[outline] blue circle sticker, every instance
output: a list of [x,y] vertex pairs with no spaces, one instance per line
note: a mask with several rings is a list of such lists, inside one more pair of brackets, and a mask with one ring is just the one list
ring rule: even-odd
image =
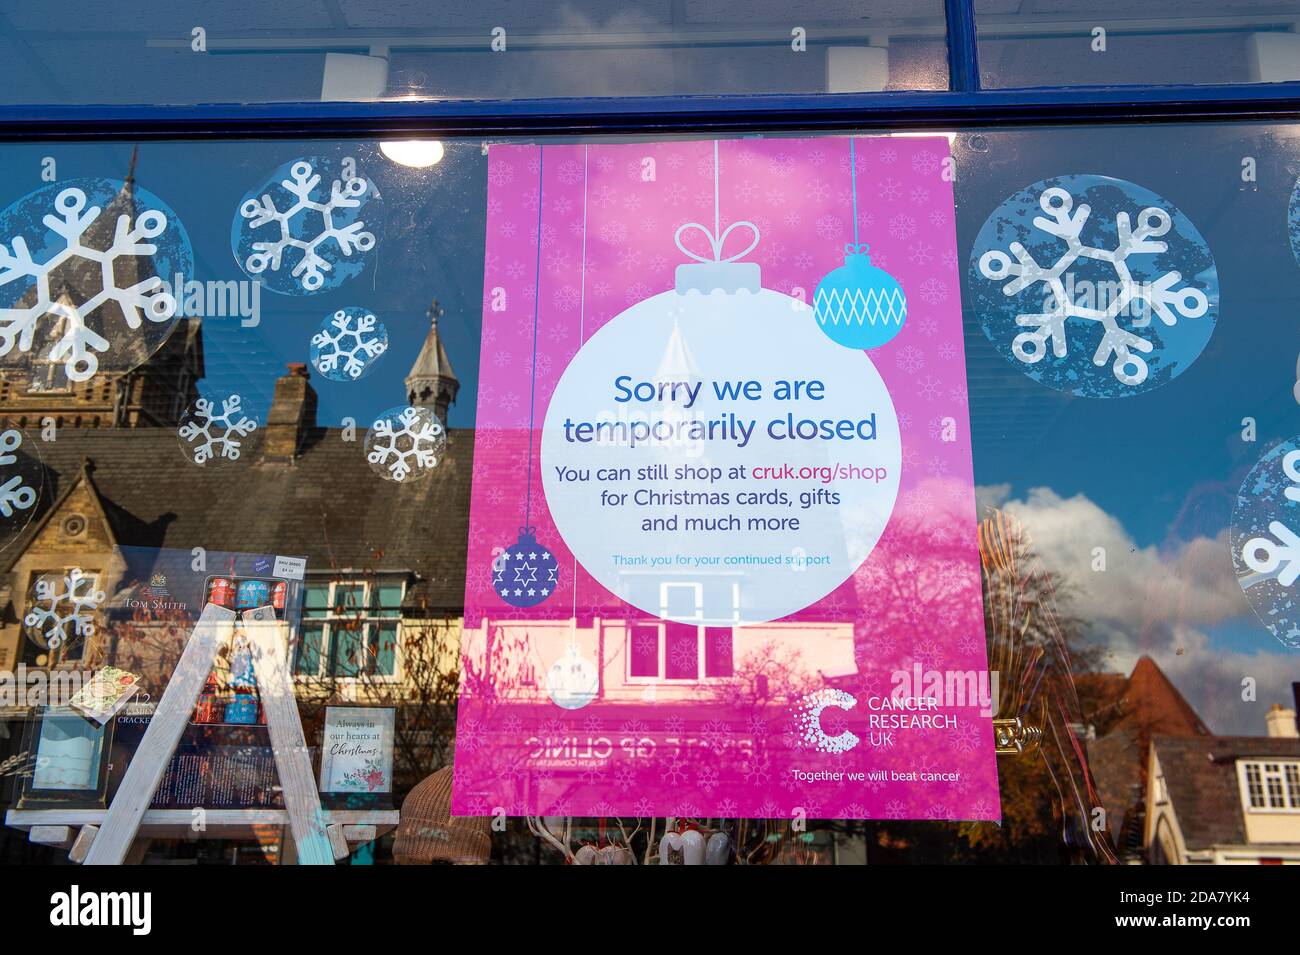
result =
[[1231,546],[1238,581],[1256,615],[1283,645],[1300,650],[1300,441],[1299,437],[1279,443],[1268,450],[1243,481],[1233,506]]
[[370,374],[388,348],[389,340],[386,326],[368,309],[357,307],[343,307],[327,315],[310,341],[310,359],[313,366],[322,376],[333,381],[343,382],[359,380]]
[[291,295],[313,294],[334,289],[364,270],[369,253],[376,247],[382,223],[382,199],[374,182],[358,173],[350,160],[315,157],[285,163],[243,196],[234,216],[231,232],[232,251],[242,270],[275,292]]
[[985,222],[976,239],[971,258],[970,301],[980,314],[983,330],[1000,354],[1030,377],[1054,389],[1082,396],[1114,398],[1139,394],[1167,383],[1190,367],[1209,342],[1218,313],[1218,273],[1206,240],[1182,211],[1156,193],[1125,180],[1093,175],[1069,175],[1039,181],[1005,200]]
[[419,480],[430,476],[444,454],[447,443],[446,429],[433,410],[422,406],[399,406],[389,409],[376,417],[365,438],[364,447],[371,470],[386,480],[396,483]]
[[101,372],[126,373],[148,360],[168,337],[180,315],[178,280],[183,281],[194,272],[191,242],[177,214],[157,196],[133,182],[107,178],[79,178],[51,184],[31,192],[9,205],[0,215],[0,372],[25,371],[27,392],[65,392]]

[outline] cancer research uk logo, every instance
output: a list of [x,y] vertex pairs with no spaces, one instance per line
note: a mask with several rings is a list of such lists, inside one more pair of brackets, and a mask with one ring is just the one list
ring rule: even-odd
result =
[[896,670],[891,675],[892,690],[887,694],[868,696],[861,700],[853,694],[841,689],[821,688],[800,698],[793,706],[793,719],[798,743],[802,748],[830,754],[841,754],[856,748],[864,739],[847,727],[835,735],[827,734],[822,721],[824,711],[831,709],[853,713],[865,708],[865,721],[860,728],[868,734],[868,744],[877,747],[892,745],[894,732],[925,731],[957,732],[960,719],[950,710],[978,706],[980,716],[990,718],[996,714],[999,694],[999,675],[998,671],[952,670],[929,670],[916,663],[911,670]]
[[67,892],[57,892],[51,895],[50,925],[58,927],[100,926],[128,926],[134,935],[141,936],[151,934],[152,894],[147,891],[83,891],[74,883]]

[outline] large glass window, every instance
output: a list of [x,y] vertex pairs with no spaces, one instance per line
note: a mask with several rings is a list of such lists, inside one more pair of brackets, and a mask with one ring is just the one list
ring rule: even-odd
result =
[[471,4],[445,2],[393,4],[382,0],[301,0],[287,4],[209,4],[188,0],[159,8],[143,5],[121,9],[88,2],[14,8],[6,13],[0,48],[15,66],[0,98],[11,104],[143,103],[167,104],[650,96],[940,89],[948,84],[943,0],[811,0],[796,7],[770,0],[660,0],[630,4],[593,0],[520,4],[501,0]]
[[[673,817],[728,836],[732,861],[1019,862],[1168,860],[1204,836],[1195,826],[1184,799],[1212,788],[1236,813],[1295,808],[1295,645],[1287,516],[1297,475],[1296,345],[1284,327],[1300,296],[1300,136],[1290,122],[961,128],[919,137],[875,128],[840,134],[483,139],[75,142],[10,144],[0,156],[0,269],[0,436],[30,503],[13,498],[0,548],[0,667],[78,672],[118,666],[148,681],[112,740],[119,773],[172,681],[201,611],[245,627],[214,649],[185,737],[267,744],[267,699],[249,668],[261,624],[280,626],[324,812],[377,811],[374,857],[395,859],[402,801],[456,759],[466,818],[513,820],[481,840],[485,859],[559,861],[610,842],[611,819]],[[768,452],[753,460],[757,512],[730,528],[718,487],[732,478],[687,455],[644,463],[641,480],[704,496],[681,552],[813,515],[850,481],[882,483],[892,467],[914,483],[897,509],[870,500],[807,546],[754,548],[669,581],[628,542],[615,507],[598,497],[573,505],[587,552],[618,553],[598,567],[541,504],[562,499],[541,459],[548,403],[584,345],[632,316],[662,337],[592,363],[628,405],[705,399],[702,357],[740,349],[749,367],[799,358],[805,332],[821,348],[817,295],[888,319],[892,276],[906,293],[905,339],[872,345],[870,367],[897,406],[898,464]],[[801,789],[783,755],[805,739],[838,757],[856,747],[939,776],[950,761],[989,786],[940,778],[924,804],[873,780]],[[411,87],[414,95],[568,95],[582,68],[486,80],[489,52],[465,52]],[[91,628],[53,654],[31,640],[35,580],[77,570],[97,592]],[[573,406],[568,432],[649,441],[632,423],[748,443],[741,415],[589,415]],[[885,398],[869,394],[876,416],[766,414],[783,441],[870,441],[886,429]],[[888,702],[901,679],[961,698],[962,717],[917,751],[888,734],[947,716]],[[717,293],[747,293],[746,328],[716,353],[680,332]],[[875,522],[869,552],[889,555],[792,609],[782,605]],[[730,49],[709,58],[723,92],[816,83],[758,65],[732,68]],[[30,814],[54,810],[29,788],[2,833],[8,858],[56,852],[27,843]],[[286,198],[315,191],[334,202],[320,253],[292,230],[318,208],[286,210]],[[864,350],[831,339],[825,365],[783,383],[819,408],[836,361]],[[664,91],[697,91],[702,40],[665,58]],[[726,5],[672,4],[661,26],[675,37],[690,23],[741,16]],[[159,823],[151,862],[198,855]],[[35,706],[14,708],[5,756],[19,756]],[[1019,36],[981,50],[988,77],[1011,64]],[[85,243],[36,281],[71,222]],[[335,10],[372,31],[410,28],[345,4]],[[347,764],[350,731],[391,749]],[[249,62],[210,29],[210,64]],[[262,859],[279,852],[234,831],[213,834]],[[645,513],[645,538],[673,532],[668,510]],[[31,58],[43,55],[36,23],[14,16]],[[732,223],[754,228],[754,247],[722,245]],[[675,311],[637,312],[684,281]],[[173,94],[185,101],[211,79],[181,75]],[[614,376],[636,360],[649,363],[646,382]],[[956,462],[924,450],[956,444],[970,453]],[[155,39],[144,56],[190,56]],[[211,419],[223,414],[233,429],[212,443]],[[175,314],[148,311],[157,295],[173,296]],[[262,777],[239,790],[275,802]],[[20,348],[29,315],[51,315]],[[77,311],[107,289],[131,293]],[[797,798],[809,831],[790,829]],[[921,13],[888,11],[920,31]],[[393,46],[392,67],[420,63]],[[646,47],[626,43],[631,72]],[[114,249],[127,261],[89,268]]]
[[1300,8],[1295,3],[1258,0],[1226,4],[1210,0],[1153,0],[1139,4],[1085,0],[1014,2],[1010,0],[975,0],[982,81],[986,88],[1073,86],[1267,83],[1300,80],[1300,37],[1295,30]]

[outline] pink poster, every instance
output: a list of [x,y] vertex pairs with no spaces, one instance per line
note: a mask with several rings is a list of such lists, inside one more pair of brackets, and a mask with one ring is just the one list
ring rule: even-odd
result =
[[882,137],[492,147],[490,154],[483,324],[453,802],[454,814],[641,817],[996,819],[1000,816],[992,726],[997,687],[989,678],[985,649],[949,151],[944,137]]

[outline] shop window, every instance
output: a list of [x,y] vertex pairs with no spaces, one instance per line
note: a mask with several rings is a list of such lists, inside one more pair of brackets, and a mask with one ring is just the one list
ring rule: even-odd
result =
[[350,582],[312,583],[305,588],[303,621],[295,658],[295,672],[300,677],[340,678],[393,677],[397,672],[397,647],[403,592],[402,582]]
[[1214,0],[1155,0],[1141,4],[1107,3],[1073,0],[1047,4],[1008,4],[1000,0],[975,0],[980,65],[984,87],[1086,86],[1116,84],[1224,84],[1286,81],[1300,79],[1300,38],[1293,29],[1300,7],[1296,2],[1273,3],[1252,0],[1227,6]]
[[[30,69],[12,70],[1,96],[7,103],[75,103],[93,89],[96,102],[173,104],[436,99],[493,99],[843,92],[942,89],[947,82],[943,0],[808,0],[796,9],[781,0],[723,0],[707,3],[610,3],[605,0],[573,0],[565,4],[350,3],[344,15],[325,2],[223,8],[185,0],[171,6],[164,25],[155,11],[33,6],[9,11],[9,32],[28,58]],[[131,64],[115,72],[111,84],[102,83],[103,63]],[[174,69],[179,57],[185,57],[186,69]],[[165,73],[170,79],[161,86],[154,78]]]
[[[1247,179],[1247,169],[1293,169],[1300,152],[1286,125],[1209,124],[958,130],[927,144],[881,133],[831,138],[794,148],[778,137],[721,140],[675,155],[673,139],[630,145],[632,162],[574,142],[494,169],[479,140],[439,143],[435,167],[412,170],[374,142],[144,142],[137,171],[125,144],[58,145],[61,168],[84,165],[169,196],[209,255],[194,282],[243,281],[250,255],[228,258],[226,229],[269,170],[320,155],[327,188],[353,160],[389,201],[387,218],[373,211],[385,253],[317,298],[281,296],[292,321],[239,322],[229,313],[202,316],[206,358],[193,386],[204,394],[238,390],[259,424],[236,457],[198,466],[170,421],[132,429],[143,401],[162,415],[173,378],[155,361],[132,373],[132,406],[97,434],[68,429],[49,442],[27,435],[48,469],[39,514],[86,473],[119,542],[180,548],[226,545],[246,551],[251,576],[276,577],[274,551],[308,561],[292,662],[306,702],[312,681],[351,681],[359,703],[373,678],[405,708],[429,701],[423,724],[397,723],[423,749],[401,756],[413,780],[466,755],[494,756],[536,733],[543,751],[561,754],[626,724],[636,752],[698,734],[698,756],[743,779],[752,739],[777,753],[788,701],[821,689],[823,702],[887,692],[896,672],[924,682],[1000,672],[1001,686],[1038,694],[1072,702],[1048,711],[1032,772],[1003,775],[1007,843],[960,843],[958,829],[917,843],[871,787],[819,805],[826,818],[871,819],[883,837],[859,846],[874,859],[1058,861],[1060,826],[1018,827],[1025,806],[1091,806],[1088,777],[1064,727],[1096,727],[1096,742],[1126,740],[1131,727],[1115,699],[1154,686],[1234,737],[1263,731],[1243,707],[1212,692],[1214,667],[1245,645],[1261,651],[1259,674],[1286,674],[1295,631],[1278,623],[1262,578],[1232,571],[1255,529],[1229,523],[1242,477],[1290,436],[1295,360],[1272,317],[1295,297],[1292,251],[1280,227],[1295,179]],[[743,618],[746,600],[794,589],[844,553],[861,551],[863,510],[819,526],[799,548],[725,545],[782,567],[759,586],[753,564],[662,590],[633,566],[623,581],[644,605],[631,611],[541,512],[550,492],[529,479],[512,442],[529,441],[569,355],[603,329],[674,281],[673,232],[693,220],[711,222],[721,195],[721,225],[752,216],[765,292],[812,293],[839,265],[856,217],[879,263],[908,279],[908,339],[870,356],[908,406],[900,469],[916,484],[875,552],[885,558],[808,597],[799,612],[745,627],[704,626]],[[1046,377],[1024,315],[986,265],[1012,253],[1018,227],[1043,233],[1033,254],[1045,268],[1057,259],[1051,234],[1036,225],[1049,175],[1090,211],[1088,250],[1114,250],[1119,223],[1140,227],[1150,206],[1180,212],[1160,270],[1223,293],[1224,308],[1171,325],[1128,314],[1135,339],[1188,332],[1203,348],[1145,350],[1153,387],[1132,393],[1131,364],[1095,363],[1099,323],[1071,319],[1073,376]],[[310,360],[308,335],[348,301],[362,301],[384,321],[389,338],[378,374],[345,380]],[[368,430],[387,410],[412,404],[439,418],[446,432],[430,474],[398,474]],[[659,767],[640,781],[597,766],[536,765],[576,815],[614,816],[604,799],[636,799],[665,780]],[[1242,802],[1250,812],[1300,812],[1300,759],[1256,757],[1241,763]],[[763,489],[762,518],[806,520],[846,483],[818,464]],[[987,727],[964,714],[956,726],[924,737],[935,763],[991,772]],[[426,643],[451,661],[417,693],[415,652],[398,661],[404,602],[432,619]],[[788,794],[776,773],[750,808],[699,788],[691,816],[782,815]],[[37,429],[42,419],[76,420],[71,399],[25,397],[19,377],[0,410]],[[1059,654],[1057,688],[1009,672],[1028,636]],[[522,701],[528,719],[452,723],[460,699]],[[873,748],[857,711],[831,706],[817,719],[828,740],[862,738],[851,760]],[[998,550],[992,524],[943,525],[948,510],[974,516],[976,499],[1027,530]],[[1167,680],[1146,659],[1130,674],[1097,672],[1088,651],[1141,647],[1170,672]],[[525,593],[494,591],[492,555],[516,538],[538,544],[514,549],[510,580],[530,582]],[[1068,288],[1082,296],[1114,280],[1105,257],[1087,257]],[[958,818],[964,803],[946,787],[900,812]],[[177,578],[154,583],[152,567],[126,575],[165,605],[188,600]],[[49,568],[21,527],[5,540],[5,558]],[[972,463],[908,455],[924,443],[973,445]],[[48,145],[18,142],[6,151],[15,174],[38,167]],[[567,633],[633,617],[597,648]],[[508,216],[488,197],[504,182],[530,216]],[[729,339],[783,356],[796,337]],[[812,858],[822,836],[788,840],[783,858]],[[484,481],[472,469],[495,456],[518,471]],[[252,274],[305,293],[289,266]],[[665,348],[663,368],[691,367],[692,354]],[[87,531],[77,521],[48,524],[75,544]],[[636,553],[607,517],[593,531]],[[621,675],[620,648],[635,692],[605,694]],[[528,242],[531,231],[570,241],[569,251]],[[985,799],[969,807],[991,818],[999,808],[992,788]],[[1089,839],[1091,814],[1078,813],[1068,830]],[[39,652],[12,626],[9,635],[34,664]],[[495,292],[509,293],[508,319],[491,310]],[[786,322],[790,304],[750,316]],[[488,599],[467,613],[466,583]],[[951,318],[948,339],[933,318],[942,306]],[[1260,693],[1275,702],[1284,684],[1277,678]],[[524,417],[536,382],[538,421]],[[754,457],[770,476],[783,460]],[[1042,560],[1042,579],[1018,573]],[[869,757],[903,759],[905,746]]]

